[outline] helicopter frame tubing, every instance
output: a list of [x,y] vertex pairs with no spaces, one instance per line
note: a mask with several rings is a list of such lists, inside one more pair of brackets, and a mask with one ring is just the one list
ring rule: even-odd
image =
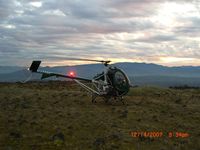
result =
[[95,88],[92,88],[88,86],[80,81],[78,80],[80,79],[72,79],[83,88],[89,92],[90,92],[92,97],[92,101],[93,103],[97,101],[94,100],[99,96],[103,96],[107,94],[104,90],[105,86],[108,86],[107,72],[108,68],[107,65],[104,70],[102,75],[100,76],[104,76],[104,81],[102,80],[96,80],[95,78],[91,80],[92,86]]

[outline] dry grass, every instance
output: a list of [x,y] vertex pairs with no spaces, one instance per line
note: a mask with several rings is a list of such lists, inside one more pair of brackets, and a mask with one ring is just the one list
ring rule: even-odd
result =
[[[113,102],[113,105],[106,104],[99,98],[96,104],[92,104],[90,99],[85,92],[73,83],[65,82],[50,82],[48,83],[30,83],[22,84],[18,83],[12,84],[0,84],[0,149],[11,150],[39,150],[48,149],[57,150],[64,149],[71,150],[105,149],[136,150],[155,149],[164,150],[173,149],[177,150],[200,149],[200,100],[200,90],[176,90],[151,87],[136,88],[131,90],[125,98],[128,104],[124,106],[119,102]],[[161,131],[165,134],[162,138],[134,138],[129,135],[129,131]],[[166,134],[170,131],[188,132],[191,135],[187,138],[169,138]]]

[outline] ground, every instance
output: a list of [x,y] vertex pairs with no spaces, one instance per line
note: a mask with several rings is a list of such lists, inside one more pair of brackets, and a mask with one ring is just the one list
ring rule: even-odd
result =
[[[5,150],[79,150],[91,150],[100,149],[112,150],[116,149],[123,150],[167,150],[171,149],[176,150],[186,150],[191,149],[196,150],[200,149],[200,89],[178,90],[165,88],[151,87],[139,87],[131,89],[128,95],[124,97],[127,104],[123,106],[121,102],[111,102],[107,104],[100,98],[97,99],[97,103],[93,104],[89,95],[77,85],[71,82],[50,82],[42,83],[35,82],[31,83],[0,83],[0,149]],[[163,134],[161,137],[148,137],[149,132],[159,132]],[[145,135],[139,137],[134,133],[146,132]],[[173,137],[169,137],[169,132],[173,132]],[[180,133],[180,137],[176,137],[176,132]]]

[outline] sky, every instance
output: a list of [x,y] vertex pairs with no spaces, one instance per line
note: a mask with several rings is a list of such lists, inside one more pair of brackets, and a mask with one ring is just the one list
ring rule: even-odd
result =
[[114,62],[137,62],[154,63],[169,66],[200,66],[200,0],[108,0],[16,0],[0,0],[0,66],[13,66],[17,65],[24,66],[28,66],[32,60],[42,60],[44,65],[52,66],[61,65],[70,65],[84,63],[82,62],[67,61],[67,58],[71,57],[91,59],[110,60]]

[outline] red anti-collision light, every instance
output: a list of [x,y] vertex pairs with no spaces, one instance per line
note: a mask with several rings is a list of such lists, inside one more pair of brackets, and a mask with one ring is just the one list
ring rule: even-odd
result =
[[75,72],[74,71],[70,71],[68,74],[69,76],[74,77],[75,77]]

